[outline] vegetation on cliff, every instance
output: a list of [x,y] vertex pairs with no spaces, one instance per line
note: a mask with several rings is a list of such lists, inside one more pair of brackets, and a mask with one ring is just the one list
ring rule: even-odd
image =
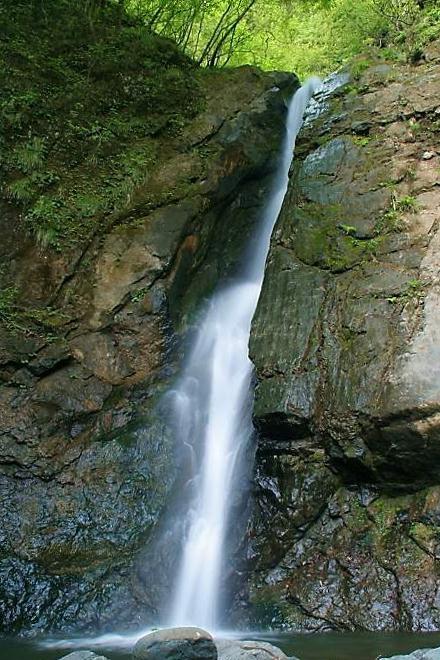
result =
[[193,64],[173,43],[152,34],[113,3],[100,9],[96,4],[56,0],[47,8],[45,3],[5,2],[0,10],[3,33],[0,54],[2,64],[0,72],[0,167],[3,199],[19,210],[25,222],[41,244],[59,250],[78,244],[89,238],[104,215],[123,209],[157,159],[158,138],[176,133],[185,122],[198,111],[200,100]]
[[203,104],[196,74],[197,66],[254,63],[267,68],[291,69],[303,74],[331,71],[369,44],[394,57],[421,57],[423,44],[439,32],[440,12],[436,2],[409,0],[363,0],[355,4],[349,0],[299,0],[295,2],[250,0],[196,0],[164,0],[89,0],[85,2],[61,0],[4,1],[0,10],[3,33],[0,48],[0,152],[1,198],[19,214],[40,244],[59,251],[86,242],[109,214],[121,212],[157,161],[161,137],[178,134],[184,124],[193,118]]

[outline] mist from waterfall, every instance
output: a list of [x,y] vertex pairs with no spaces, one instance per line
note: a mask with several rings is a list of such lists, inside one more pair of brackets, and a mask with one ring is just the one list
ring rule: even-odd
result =
[[191,475],[188,485],[190,498],[185,525],[185,539],[172,597],[169,624],[174,625],[197,625],[212,631],[217,629],[220,621],[220,595],[221,576],[225,562],[224,554],[231,507],[235,495],[251,477],[252,464],[244,464],[253,434],[252,417],[252,388],[253,366],[247,354],[251,324],[261,290],[271,234],[281,208],[288,184],[288,176],[295,142],[307,104],[321,82],[317,79],[310,79],[297,91],[289,105],[286,133],[279,165],[251,252],[246,250],[239,279],[213,296],[200,322],[180,379],[174,392],[173,418],[181,440],[191,459]]

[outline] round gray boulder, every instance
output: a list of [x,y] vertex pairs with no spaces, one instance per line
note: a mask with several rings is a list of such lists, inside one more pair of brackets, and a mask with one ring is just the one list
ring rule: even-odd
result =
[[295,658],[289,658],[279,648],[265,642],[229,640],[216,640],[218,652],[218,660],[299,660]]
[[412,653],[408,655],[404,655],[394,656],[387,658],[382,658],[382,660],[440,660],[440,648],[433,648],[429,649],[423,649],[417,650]]
[[216,646],[211,635],[206,631],[202,629],[191,627],[175,628],[165,629],[151,633],[141,638],[136,644],[133,651],[133,657],[137,660],[217,660],[218,655]]

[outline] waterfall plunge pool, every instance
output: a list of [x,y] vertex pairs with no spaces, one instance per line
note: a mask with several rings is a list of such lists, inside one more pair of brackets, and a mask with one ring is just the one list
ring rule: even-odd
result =
[[[257,638],[277,645],[288,655],[295,655],[302,660],[369,660],[375,660],[381,656],[388,656],[411,652],[418,648],[440,647],[440,633],[376,633],[360,632],[358,633],[328,633],[303,635],[284,633],[251,634],[239,636],[243,638]],[[15,640],[0,639],[0,660],[56,660],[73,651],[73,648],[43,648],[35,643]],[[110,660],[133,660],[130,652],[131,644],[128,648],[108,649],[100,645],[99,652],[104,654]],[[92,649],[94,647],[90,644],[80,647]]]

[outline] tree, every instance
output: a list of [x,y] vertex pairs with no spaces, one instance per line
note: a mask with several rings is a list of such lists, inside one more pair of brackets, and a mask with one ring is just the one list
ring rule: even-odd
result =
[[137,15],[142,17],[149,29],[169,37],[188,52],[198,64],[209,66],[220,66],[228,63],[238,45],[243,43],[246,37],[243,28],[244,21],[258,0],[135,0],[130,3]]

